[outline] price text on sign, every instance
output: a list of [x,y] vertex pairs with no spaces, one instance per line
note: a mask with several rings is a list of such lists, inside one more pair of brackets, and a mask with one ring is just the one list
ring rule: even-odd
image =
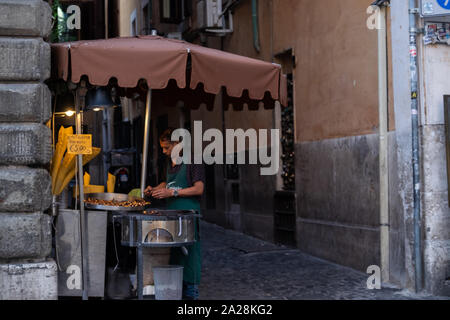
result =
[[69,135],[68,137],[67,152],[71,154],[92,154],[92,135],[88,134],[76,134],[72,135]]

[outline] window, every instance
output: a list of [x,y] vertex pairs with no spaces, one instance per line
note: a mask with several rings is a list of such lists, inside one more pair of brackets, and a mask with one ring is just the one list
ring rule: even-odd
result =
[[173,23],[177,24],[181,22],[182,18],[182,1],[180,0],[160,0],[160,19],[161,23]]

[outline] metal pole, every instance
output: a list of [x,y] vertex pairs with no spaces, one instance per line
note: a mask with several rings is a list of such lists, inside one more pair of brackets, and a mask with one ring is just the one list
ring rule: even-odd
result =
[[[80,228],[81,247],[81,253],[82,285],[82,299],[87,301],[88,297],[88,253],[87,232],[88,230],[86,213],[84,209],[84,188],[83,171],[82,156],[80,153],[77,157],[78,174],[80,207]],[[82,134],[81,120],[80,105],[84,105],[84,99],[86,92],[84,85],[82,82],[81,86],[76,89],[75,101],[76,121],[76,134]]]
[[388,120],[387,103],[387,72],[386,17],[386,8],[384,4],[379,7],[378,46],[378,80],[379,102],[379,154],[380,188],[380,247],[382,282],[389,282],[389,199],[388,162],[388,138],[387,134],[388,130],[387,124]]
[[103,116],[102,125],[102,142],[103,150],[102,154],[103,160],[104,185],[107,186],[108,174],[108,170],[109,168],[108,163],[109,141],[107,132],[108,121],[107,112],[105,108],[104,108],[102,112],[102,118]]
[[108,17],[108,0],[105,0],[104,3],[105,10],[104,14],[105,22],[105,39],[108,39],[108,24],[109,26]]
[[144,191],[146,187],[147,164],[148,154],[149,135],[150,127],[151,107],[151,103],[152,89],[149,88],[147,93],[146,102],[146,107],[145,120],[143,150],[142,158],[141,179],[140,189],[141,191],[141,197],[144,198]]
[[137,253],[137,286],[138,300],[142,300],[143,298],[143,257],[142,236],[142,225],[141,220],[138,220],[137,227],[137,249],[136,247]]
[[414,245],[415,267],[415,289],[417,293],[421,290],[422,284],[421,232],[420,197],[420,166],[419,143],[418,101],[418,85],[417,62],[417,50],[416,39],[417,33],[416,16],[417,8],[415,0],[409,0],[409,17],[410,31],[409,29],[410,39],[409,43],[410,61],[411,99],[412,140],[412,154],[413,176],[414,211]]

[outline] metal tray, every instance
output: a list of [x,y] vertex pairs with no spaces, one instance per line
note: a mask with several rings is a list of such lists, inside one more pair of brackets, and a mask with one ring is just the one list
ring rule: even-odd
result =
[[[89,194],[85,194],[85,199],[92,198],[109,201],[113,199],[119,201],[133,201],[143,199],[139,197],[129,196],[128,194],[110,193],[91,193]],[[83,203],[85,204],[85,208],[94,210],[113,211],[142,211],[149,206],[147,205],[143,206],[131,207],[116,206],[102,205],[96,205],[87,203]]]
[[[137,220],[156,220],[160,221],[171,220],[177,220],[181,217],[189,217],[191,216],[200,218],[203,217],[194,210],[171,210],[146,207],[146,209],[141,212],[127,214],[128,217],[132,217]],[[150,214],[151,211],[156,212]]]

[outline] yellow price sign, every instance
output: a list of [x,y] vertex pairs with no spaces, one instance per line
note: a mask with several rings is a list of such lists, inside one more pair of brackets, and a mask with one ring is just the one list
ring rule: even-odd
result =
[[92,154],[92,135],[90,134],[75,134],[71,135],[68,135],[67,148],[67,152],[70,154]]

